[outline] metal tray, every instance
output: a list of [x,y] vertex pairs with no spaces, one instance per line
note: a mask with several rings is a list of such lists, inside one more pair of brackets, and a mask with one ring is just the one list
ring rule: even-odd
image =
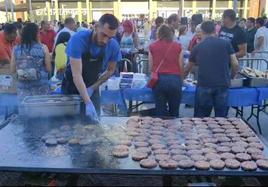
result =
[[267,87],[268,85],[268,79],[264,78],[247,78],[245,81],[245,86],[250,87]]
[[239,78],[237,79],[231,79],[230,88],[239,88],[243,87],[244,83],[244,81],[247,79],[243,78]]
[[240,72],[240,76],[241,75],[246,78],[244,82],[244,86],[249,87],[267,87],[268,85],[268,79],[264,78],[251,77],[245,74]]
[[44,95],[42,96],[29,96],[25,98],[22,102],[20,107],[19,108],[19,114],[24,117],[32,118],[39,117],[56,117],[72,115],[76,115],[80,114],[82,101],[80,97],[76,95]]

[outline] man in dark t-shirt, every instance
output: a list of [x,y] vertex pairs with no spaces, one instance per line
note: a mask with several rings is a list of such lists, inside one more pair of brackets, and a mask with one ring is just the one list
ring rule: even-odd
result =
[[226,40],[230,42],[231,42],[233,48],[236,54],[237,59],[238,58],[241,58],[245,56],[247,51],[247,45],[246,34],[244,30],[236,24],[236,14],[234,10],[230,9],[227,10],[225,10],[223,16],[223,22],[224,26],[221,29],[219,33],[219,38]]
[[[214,108],[216,117],[226,117],[228,112],[228,90],[230,83],[231,77],[234,77],[238,69],[238,63],[233,48],[230,43],[224,40],[218,38],[214,36],[216,36],[214,23],[210,21],[207,21],[201,24],[202,35],[203,41],[193,48],[187,67],[185,69],[185,75],[187,75],[195,63],[199,67],[198,72],[198,79],[195,102],[195,117],[207,117],[211,115],[212,108]],[[231,67],[231,75],[230,72],[230,65]]]
[[252,53],[254,50],[254,43],[255,35],[257,31],[257,30],[255,26],[255,18],[251,17],[249,18],[248,18],[246,23],[247,29],[246,33],[247,45],[247,51],[248,53]]

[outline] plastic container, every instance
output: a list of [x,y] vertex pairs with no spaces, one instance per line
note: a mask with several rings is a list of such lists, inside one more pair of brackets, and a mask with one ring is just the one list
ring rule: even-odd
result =
[[135,80],[136,79],[146,79],[146,74],[142,73],[134,73],[133,79]]
[[16,93],[16,83],[15,78],[11,75],[7,74],[4,74],[0,75],[0,93]]
[[147,80],[145,79],[134,79],[132,83],[132,88],[139,89],[144,88],[147,84]]
[[120,75],[121,78],[133,78],[134,77],[134,73],[132,72],[121,72]]
[[119,88],[119,86],[121,78],[119,77],[113,77],[109,79],[108,78],[107,85],[107,89],[110,90],[118,90]]

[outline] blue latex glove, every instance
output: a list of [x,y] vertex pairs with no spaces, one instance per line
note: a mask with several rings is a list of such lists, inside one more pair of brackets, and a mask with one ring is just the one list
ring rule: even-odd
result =
[[98,123],[99,123],[99,119],[95,108],[93,103],[91,102],[93,101],[91,101],[87,103],[86,106],[86,116],[90,118],[92,120]]
[[93,94],[94,92],[94,91],[92,87],[91,86],[87,88],[87,91],[90,98]]

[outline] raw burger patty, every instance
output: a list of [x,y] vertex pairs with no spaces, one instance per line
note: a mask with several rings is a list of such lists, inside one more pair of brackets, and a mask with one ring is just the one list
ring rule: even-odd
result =
[[140,161],[140,166],[144,168],[153,168],[157,167],[158,164],[157,163],[154,159],[144,159]]
[[257,164],[253,161],[246,161],[242,163],[241,166],[243,170],[248,171],[253,171],[257,169]]
[[185,159],[187,160],[180,160],[178,163],[178,167],[182,168],[183,169],[189,169],[193,168],[195,163],[193,163],[195,162],[189,159]]
[[167,160],[162,160],[159,162],[159,166],[164,169],[176,169],[178,167],[178,163],[176,161],[169,159]]
[[224,168],[225,166],[225,162],[219,159],[214,159],[210,161],[210,167],[214,169],[220,170]]
[[256,162],[258,167],[262,169],[267,170],[268,168],[268,160],[257,160]]
[[128,146],[123,145],[120,145],[116,146],[113,148],[112,155],[116,157],[121,158],[128,157],[129,151]]
[[148,156],[148,154],[144,152],[137,152],[137,151],[132,154],[132,159],[135,161],[139,161],[147,158]]
[[226,159],[225,162],[226,167],[230,169],[236,169],[240,168],[240,162],[234,159]]
[[210,166],[209,162],[203,161],[199,161],[195,162],[195,165],[196,169],[203,170],[207,170],[211,167]]

